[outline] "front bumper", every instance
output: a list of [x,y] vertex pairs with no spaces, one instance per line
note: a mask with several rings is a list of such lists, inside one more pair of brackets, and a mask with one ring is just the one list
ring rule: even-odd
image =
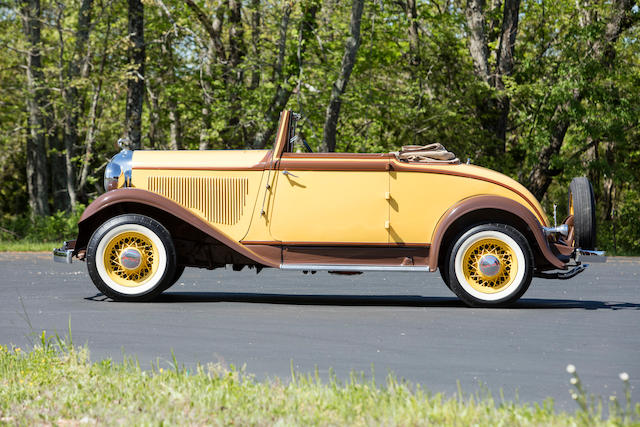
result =
[[602,263],[606,262],[607,258],[604,251],[592,250],[588,250],[577,248],[575,254],[575,258],[576,262],[583,263]]
[[550,279],[566,280],[574,277],[586,270],[589,267],[590,263],[605,263],[607,258],[604,251],[592,250],[588,250],[577,248],[572,253],[570,257],[574,262],[567,265],[567,268],[572,267],[568,270],[556,271],[538,271],[534,273],[535,277]]
[[75,240],[71,241],[65,241],[62,247],[53,249],[53,261],[55,262],[71,264],[74,250],[75,246]]

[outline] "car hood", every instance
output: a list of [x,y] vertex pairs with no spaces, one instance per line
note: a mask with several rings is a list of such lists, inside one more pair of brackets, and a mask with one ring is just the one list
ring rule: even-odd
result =
[[133,169],[191,169],[195,170],[202,169],[214,170],[218,169],[225,170],[233,170],[254,169],[264,162],[269,154],[269,150],[208,150],[204,151],[196,150],[163,151],[151,150],[137,150],[133,152],[132,165]]

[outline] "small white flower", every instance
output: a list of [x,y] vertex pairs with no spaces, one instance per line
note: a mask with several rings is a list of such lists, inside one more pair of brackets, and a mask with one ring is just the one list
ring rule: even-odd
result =
[[629,380],[629,376],[628,373],[624,372],[623,372],[619,374],[619,378],[624,382],[628,381]]
[[578,395],[576,393],[572,393],[571,396],[573,400],[577,400],[578,399]]
[[576,371],[576,367],[572,364],[568,364],[566,368],[567,373],[572,374],[574,374]]
[[570,380],[570,383],[573,385],[577,384],[578,381],[576,377],[572,377]]

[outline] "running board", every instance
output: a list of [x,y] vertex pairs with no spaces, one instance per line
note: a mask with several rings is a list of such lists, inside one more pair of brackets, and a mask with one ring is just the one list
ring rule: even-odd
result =
[[428,266],[401,266],[369,265],[336,265],[314,264],[281,264],[280,268],[284,270],[311,271],[344,271],[355,272],[376,271],[399,272],[428,272],[430,271]]

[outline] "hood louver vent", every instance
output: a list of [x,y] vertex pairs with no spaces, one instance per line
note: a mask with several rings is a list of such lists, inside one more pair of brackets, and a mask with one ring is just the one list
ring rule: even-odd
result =
[[168,198],[185,207],[196,211],[209,222],[227,225],[235,225],[243,215],[248,188],[248,178],[222,177],[175,177],[149,176],[148,181],[148,190]]

